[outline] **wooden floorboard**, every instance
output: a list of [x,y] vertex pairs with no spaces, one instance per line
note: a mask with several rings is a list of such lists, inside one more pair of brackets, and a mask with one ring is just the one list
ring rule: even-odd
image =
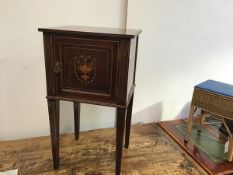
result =
[[[113,175],[115,168],[115,129],[101,129],[87,132],[81,132],[79,141],[74,141],[74,134],[62,134],[60,137],[60,169],[55,171],[52,165],[50,143],[50,137],[43,137],[21,140],[0,142],[0,171],[4,171],[19,168],[20,174],[25,175],[39,174],[48,175]],[[132,126],[129,149],[123,151],[122,170],[122,175],[198,175],[203,174],[198,167],[196,167],[183,155],[179,152],[177,148],[173,145],[156,124],[147,124],[141,125]]]

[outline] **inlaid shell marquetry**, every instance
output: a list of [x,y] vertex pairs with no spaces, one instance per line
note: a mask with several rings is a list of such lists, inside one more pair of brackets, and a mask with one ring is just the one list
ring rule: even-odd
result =
[[74,60],[75,74],[78,80],[82,83],[84,83],[84,84],[93,82],[95,80],[96,72],[96,59],[89,56],[79,55],[81,56],[75,57],[74,56]]

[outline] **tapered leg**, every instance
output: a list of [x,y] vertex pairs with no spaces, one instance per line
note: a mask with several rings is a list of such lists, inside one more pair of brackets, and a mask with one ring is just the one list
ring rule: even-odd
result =
[[192,128],[193,122],[193,118],[196,108],[197,107],[191,106],[190,112],[187,125],[187,128],[184,141],[187,143],[188,141],[189,136]]
[[117,109],[117,113],[116,130],[116,168],[115,173],[116,171],[115,175],[120,175],[121,169],[121,165],[122,151],[123,143],[124,133],[125,123],[126,109],[118,108]]
[[202,114],[200,117],[200,123],[201,129],[197,131],[201,132],[204,127],[206,116],[206,114]]
[[131,127],[131,123],[132,111],[133,101],[134,95],[132,95],[130,102],[127,109],[126,122],[126,126],[125,141],[125,148],[128,148],[129,146],[130,131]]
[[229,141],[228,151],[227,156],[227,161],[232,162],[233,156],[233,139],[232,137]]
[[75,127],[74,125],[75,129],[75,139],[78,140],[79,140],[80,125],[80,103],[76,102],[73,102],[74,110],[74,119]]
[[52,153],[54,169],[58,169],[59,167],[59,100],[52,100],[48,99],[48,109],[49,113],[50,129],[51,137]]

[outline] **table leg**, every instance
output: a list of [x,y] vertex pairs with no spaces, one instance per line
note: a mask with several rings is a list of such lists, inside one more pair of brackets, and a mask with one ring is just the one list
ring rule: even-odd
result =
[[187,144],[189,136],[192,129],[193,122],[193,118],[196,108],[197,107],[191,106],[190,111],[190,112],[187,125],[187,129],[185,135],[185,139],[184,140]]
[[131,127],[131,123],[132,111],[133,101],[134,95],[132,95],[132,96],[127,109],[126,122],[126,126],[125,141],[125,148],[128,148],[129,146],[130,131]]
[[59,109],[59,100],[54,100],[48,99],[48,109],[49,115],[50,127],[51,139],[52,151],[53,163],[54,169],[58,169],[59,167]]
[[121,165],[122,151],[123,143],[124,133],[125,123],[126,109],[122,108],[117,108],[117,114],[116,131],[116,166],[115,173],[116,171],[115,175],[120,175],[121,169]]
[[204,115],[201,116],[200,121],[201,131],[204,127],[206,117],[205,113]]
[[228,150],[227,157],[227,161],[232,162],[233,156],[233,139],[232,137],[229,141]]
[[73,102],[74,110],[74,120],[75,126],[74,124],[75,130],[75,139],[78,140],[79,140],[80,125],[80,103],[78,102]]

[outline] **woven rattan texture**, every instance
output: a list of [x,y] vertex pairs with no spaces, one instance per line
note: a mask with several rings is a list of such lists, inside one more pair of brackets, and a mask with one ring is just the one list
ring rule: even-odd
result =
[[225,118],[232,119],[233,119],[233,98],[218,94],[213,93],[209,91],[206,91],[195,87],[192,100],[192,106],[196,106],[202,108],[207,111],[214,114],[218,115]]

